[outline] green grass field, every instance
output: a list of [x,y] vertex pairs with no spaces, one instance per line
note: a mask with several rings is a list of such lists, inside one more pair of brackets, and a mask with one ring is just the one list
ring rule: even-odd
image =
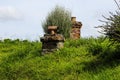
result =
[[63,48],[57,51],[50,54],[42,55],[41,54],[41,43],[38,41],[34,41],[32,42],[25,40],[22,41],[18,39],[16,40],[5,39],[4,41],[0,41],[0,80],[120,80],[120,45],[118,44],[112,44],[111,46],[111,42],[107,39],[101,38],[94,39],[96,38],[83,38],[85,39],[75,40],[66,40]]

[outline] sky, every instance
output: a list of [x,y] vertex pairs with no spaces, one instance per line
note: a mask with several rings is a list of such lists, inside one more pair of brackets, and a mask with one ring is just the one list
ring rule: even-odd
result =
[[115,12],[116,9],[117,11],[117,7],[114,1],[115,0],[0,0],[0,39],[8,38],[13,39],[18,39],[16,38],[22,39],[35,40],[39,40],[44,34],[44,32],[42,28],[42,23],[45,19],[49,12],[57,5],[65,7],[65,9],[66,9],[72,12],[72,16],[76,17],[77,19],[77,21],[81,21],[83,25],[81,31],[81,37],[89,37],[94,36],[92,37],[97,37],[101,35],[98,31],[100,30],[93,27],[104,24],[98,20],[104,20],[104,17],[103,19],[102,15],[107,16],[109,15],[109,12]]

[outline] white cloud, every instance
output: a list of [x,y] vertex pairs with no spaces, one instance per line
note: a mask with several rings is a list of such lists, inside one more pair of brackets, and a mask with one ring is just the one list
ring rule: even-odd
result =
[[5,21],[14,20],[18,20],[22,19],[23,15],[16,9],[12,7],[8,6],[9,7],[0,7],[0,20]]

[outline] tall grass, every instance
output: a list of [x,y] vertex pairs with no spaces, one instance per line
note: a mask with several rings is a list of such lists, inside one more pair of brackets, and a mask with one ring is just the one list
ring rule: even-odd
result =
[[40,50],[41,52],[41,43],[37,41],[33,42],[32,42],[25,40],[24,41],[18,40],[9,40],[1,41],[0,44],[0,80],[119,80],[120,76],[120,66],[119,61],[120,63],[120,59],[119,52],[120,54],[119,46],[118,44],[114,45],[110,45],[110,43],[108,39],[105,39],[101,37],[102,38],[83,38],[79,40],[66,40],[63,48],[53,53],[42,56]]

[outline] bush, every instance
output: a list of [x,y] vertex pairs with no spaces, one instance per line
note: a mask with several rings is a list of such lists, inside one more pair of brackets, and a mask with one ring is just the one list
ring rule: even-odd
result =
[[58,33],[62,34],[65,38],[69,38],[70,34],[71,20],[71,12],[65,9],[64,7],[56,6],[48,15],[46,18],[46,20],[42,23],[42,27],[43,27],[45,33],[49,33],[48,32],[47,30],[48,26],[58,26]]

